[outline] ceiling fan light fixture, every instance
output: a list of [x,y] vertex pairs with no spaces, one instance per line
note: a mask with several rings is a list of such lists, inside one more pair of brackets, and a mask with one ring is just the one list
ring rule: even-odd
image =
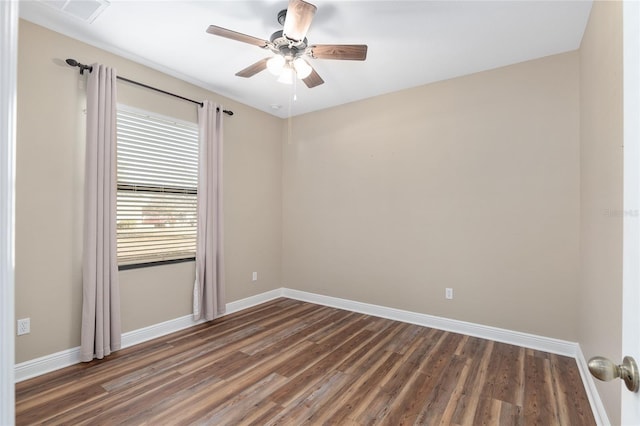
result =
[[307,62],[307,61],[300,57],[297,57],[293,62],[293,66],[295,70],[298,77],[298,78],[303,79],[307,77],[311,74],[312,70],[312,68]]
[[294,70],[291,66],[290,64],[286,64],[283,68],[277,81],[281,83],[288,84],[293,84],[294,76]]
[[285,58],[280,55],[276,55],[272,57],[267,61],[267,68],[272,74],[277,76],[281,75],[285,65]]

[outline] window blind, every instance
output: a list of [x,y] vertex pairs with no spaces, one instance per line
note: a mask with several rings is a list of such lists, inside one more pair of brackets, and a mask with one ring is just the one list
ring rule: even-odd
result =
[[119,104],[117,114],[117,253],[120,266],[191,258],[195,257],[197,212],[198,129],[196,124],[183,122],[135,110]]

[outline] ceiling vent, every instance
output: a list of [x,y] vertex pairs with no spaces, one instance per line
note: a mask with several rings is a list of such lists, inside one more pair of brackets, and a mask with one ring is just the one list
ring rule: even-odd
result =
[[88,23],[92,23],[110,4],[108,0],[39,0],[39,2],[73,17]]

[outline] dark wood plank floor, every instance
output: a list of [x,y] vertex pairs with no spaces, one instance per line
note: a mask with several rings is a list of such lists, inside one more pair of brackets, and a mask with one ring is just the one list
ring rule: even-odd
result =
[[347,425],[374,424],[397,425],[595,425],[575,361],[569,358],[491,341],[287,299],[277,300],[121,351],[104,360],[77,365],[16,384],[17,424],[112,425],[151,425],[328,424]]

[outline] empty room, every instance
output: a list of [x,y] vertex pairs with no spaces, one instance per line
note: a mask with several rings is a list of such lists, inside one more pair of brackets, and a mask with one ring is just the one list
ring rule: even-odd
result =
[[1,182],[2,256],[2,424],[114,425],[118,424],[553,425],[640,425],[639,381],[640,326],[640,3],[613,1],[176,1],[36,0],[1,4],[0,88],[3,118]]

